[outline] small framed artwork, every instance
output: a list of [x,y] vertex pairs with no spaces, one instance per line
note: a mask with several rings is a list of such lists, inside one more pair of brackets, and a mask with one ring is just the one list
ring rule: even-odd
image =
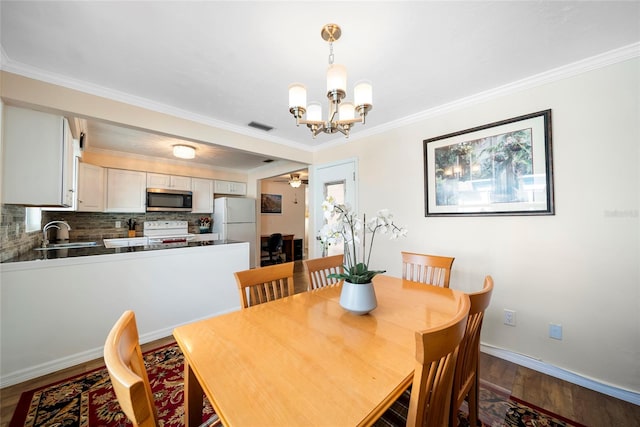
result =
[[532,215],[554,215],[554,203],[551,128],[551,110],[546,110],[424,140],[425,206],[425,216]]
[[262,193],[261,196],[261,213],[276,214],[282,214],[282,195],[276,194],[266,194]]

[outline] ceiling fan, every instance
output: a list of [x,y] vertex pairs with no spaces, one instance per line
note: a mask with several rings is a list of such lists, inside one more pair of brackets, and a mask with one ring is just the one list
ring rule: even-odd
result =
[[308,183],[308,179],[301,179],[300,174],[294,173],[290,174],[289,173],[289,177],[288,182],[291,187],[296,188],[300,187],[301,183],[307,185]]

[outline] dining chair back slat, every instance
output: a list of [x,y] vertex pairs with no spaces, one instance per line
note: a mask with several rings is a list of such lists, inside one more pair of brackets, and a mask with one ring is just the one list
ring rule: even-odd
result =
[[415,333],[416,341],[416,363],[406,425],[413,427],[421,426],[434,427],[443,427],[447,426],[449,419],[452,386],[458,351],[458,346],[463,338],[470,306],[469,297],[465,295],[461,298],[457,313],[453,320],[442,326]]
[[485,310],[489,305],[494,285],[492,277],[487,275],[484,280],[483,290],[468,295],[470,300],[470,307],[465,334],[460,345],[454,376],[450,418],[450,425],[455,426],[455,418],[460,407],[468,395],[469,419],[470,425],[476,425],[478,417],[479,381],[478,373],[481,331]]
[[294,281],[293,277],[294,263],[290,262],[241,271],[234,273],[239,290],[242,307],[245,308],[259,304],[286,297],[294,294]]
[[402,252],[402,278],[413,281],[444,287],[449,287],[451,269],[455,258],[441,256],[422,254],[407,252]]
[[331,278],[326,277],[330,274],[334,273],[338,274],[343,272],[344,257],[343,254],[336,255],[319,258],[303,260],[303,262],[309,278],[308,286],[308,290],[312,290],[341,283],[341,279]]

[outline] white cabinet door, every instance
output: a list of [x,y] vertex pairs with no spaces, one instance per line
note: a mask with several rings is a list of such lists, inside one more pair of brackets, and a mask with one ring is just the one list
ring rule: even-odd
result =
[[73,142],[67,120],[62,116],[11,106],[4,106],[3,135],[4,148],[2,169],[3,179],[2,203],[37,206],[55,206],[68,207],[73,205],[74,195],[74,163]]
[[183,176],[171,176],[171,189],[187,191],[192,191],[192,178]]
[[230,193],[228,194],[239,195],[246,195],[246,183],[234,182],[230,182]]
[[74,206],[77,179],[74,148],[74,144],[68,120],[63,117],[63,160],[62,175],[63,197],[63,206]]
[[78,168],[78,200],[77,211],[100,212],[104,211],[105,177],[105,172],[103,167],[98,166],[85,163],[79,163]]
[[219,194],[229,194],[230,190],[230,182],[228,181],[215,180],[214,183],[214,193]]
[[192,178],[191,181],[192,186],[191,188],[193,195],[192,213],[213,213],[213,195],[214,191],[213,186],[213,181],[208,179]]
[[214,193],[219,194],[242,195],[246,195],[246,183],[228,181],[216,180],[215,183]]
[[107,201],[106,212],[145,212],[146,208],[146,173],[144,172],[115,169],[107,169]]
[[149,188],[170,189],[187,191],[191,191],[191,177],[169,175],[153,173],[147,173],[147,187]]
[[147,187],[150,188],[164,188],[162,189],[170,188],[171,180],[171,176],[169,175],[153,173],[147,173]]

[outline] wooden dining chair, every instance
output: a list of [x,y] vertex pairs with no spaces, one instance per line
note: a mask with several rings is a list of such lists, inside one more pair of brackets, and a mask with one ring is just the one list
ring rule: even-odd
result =
[[115,394],[122,410],[134,426],[158,426],[158,417],[153,396],[140,347],[135,315],[133,311],[125,311],[112,328],[107,337],[104,348],[104,359]]
[[238,287],[243,308],[245,308],[281,298],[294,294],[294,283],[293,278],[294,262],[289,262],[242,271],[234,273]]
[[453,320],[442,326],[423,331],[416,332],[416,363],[406,425],[413,427],[421,426],[436,427],[444,427],[448,425],[452,386],[458,351],[458,346],[463,338],[470,306],[469,296],[464,295],[461,299],[457,313]]
[[448,288],[449,286],[451,268],[455,258],[406,252],[402,252],[402,278],[409,280]]
[[468,295],[463,295],[458,306],[458,311],[452,320],[443,325],[415,333],[416,347],[416,361],[412,386],[400,396],[394,404],[374,423],[375,427],[406,425],[408,427],[424,426],[429,427],[447,427],[449,420],[452,387],[459,345],[464,336],[470,305],[470,301]]
[[343,254],[336,255],[312,259],[303,260],[303,263],[309,277],[308,290],[313,290],[328,286],[334,285],[341,282],[341,279],[329,278],[327,276],[333,273],[342,273],[343,271],[344,258]]
[[478,415],[479,389],[479,377],[478,373],[481,331],[485,310],[489,305],[494,285],[492,276],[485,276],[483,289],[479,292],[468,294],[470,301],[470,306],[465,335],[460,343],[454,376],[450,418],[450,426],[456,427],[458,410],[468,395],[469,422],[471,426],[477,425]]
[[[121,408],[134,427],[155,427],[160,425],[152,391],[146,370],[140,344],[135,315],[133,311],[128,310],[123,313],[112,328],[107,337],[104,348],[104,360],[116,397]],[[216,414],[200,426],[220,426],[221,422]]]

